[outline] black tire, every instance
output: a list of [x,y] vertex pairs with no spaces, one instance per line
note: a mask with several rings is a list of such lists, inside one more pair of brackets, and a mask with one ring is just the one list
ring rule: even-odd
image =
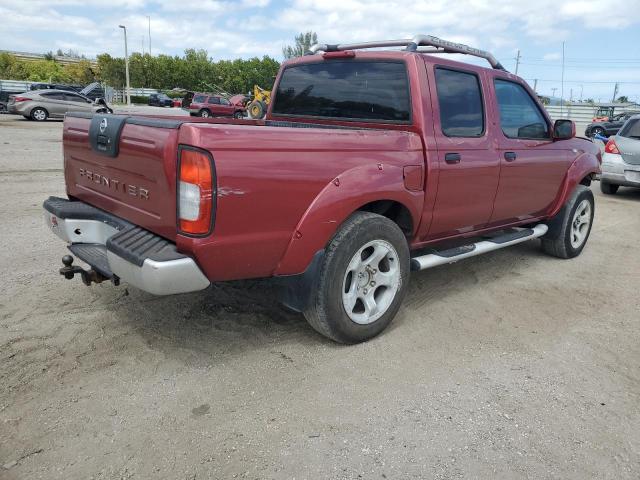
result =
[[[366,341],[381,333],[390,323],[397,313],[407,290],[410,276],[410,256],[407,240],[400,228],[388,218],[368,212],[356,212],[346,220],[325,249],[325,255],[314,284],[309,307],[304,312],[306,319],[316,331],[337,342],[351,344]],[[376,240],[386,242],[392,246],[397,253],[397,264],[395,268],[399,270],[399,279],[395,295],[382,315],[368,324],[357,323],[349,317],[343,303],[343,292],[349,264],[359,250],[368,243]],[[368,285],[369,280],[365,279],[364,287]],[[383,271],[381,263],[376,267]]]
[[606,136],[604,128],[600,127],[593,127],[590,132],[592,137],[593,137],[596,135]]
[[237,119],[241,119],[244,118],[244,113],[241,111],[239,110],[235,112],[234,111],[233,118]]
[[212,117],[212,116],[211,112],[207,109],[201,109],[198,114],[199,117],[204,118],[208,118]]
[[44,121],[48,119],[49,115],[47,110],[43,108],[39,107],[37,107],[32,110],[30,114],[30,118],[35,121]]
[[605,181],[601,181],[600,186],[601,192],[605,194],[612,195],[616,194],[620,186],[616,184],[612,184]]
[[[595,210],[594,197],[590,188],[583,185],[578,185],[567,202],[556,216],[547,222],[549,229],[547,233],[541,238],[543,251],[548,254],[560,258],[567,259],[576,257],[582,252],[588,240],[593,223],[593,219]],[[587,201],[590,205],[590,212],[589,223],[587,227],[586,235],[579,245],[572,244],[572,227],[575,221],[576,211],[583,203],[583,201]]]

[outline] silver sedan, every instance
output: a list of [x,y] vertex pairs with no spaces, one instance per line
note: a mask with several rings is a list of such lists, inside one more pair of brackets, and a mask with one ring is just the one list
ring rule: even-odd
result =
[[601,188],[602,192],[606,194],[615,194],[620,186],[640,187],[640,115],[636,115],[627,120],[616,136],[610,137],[606,145],[602,163]]
[[104,102],[94,101],[82,95],[72,92],[60,90],[46,89],[48,90],[36,90],[10,96],[8,104],[8,112],[22,115],[26,118],[37,121],[43,121],[49,118],[63,118],[68,111],[105,112],[109,110]]

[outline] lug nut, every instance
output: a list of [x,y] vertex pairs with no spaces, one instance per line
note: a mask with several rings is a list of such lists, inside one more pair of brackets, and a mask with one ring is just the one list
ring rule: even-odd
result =
[[376,282],[375,281],[371,281],[370,284],[372,287],[375,286]]
[[363,291],[364,294],[366,295],[368,292],[369,291],[365,288]]

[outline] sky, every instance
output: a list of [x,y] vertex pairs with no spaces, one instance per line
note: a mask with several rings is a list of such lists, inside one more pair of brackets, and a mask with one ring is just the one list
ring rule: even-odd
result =
[[640,0],[617,0],[613,2],[598,0],[411,0],[162,0],[0,0],[0,49],[40,53],[72,49],[89,57],[105,52],[115,56],[124,56],[123,34],[118,24],[126,24],[130,51],[149,51],[148,15],[151,19],[151,54],[181,55],[186,48],[205,49],[214,60],[269,55],[281,61],[283,45],[291,44],[296,33],[311,30],[317,32],[320,43],[334,43],[411,37],[418,33],[432,35],[491,51],[509,71],[515,72],[517,51],[521,56],[518,73],[532,85],[537,78],[537,93],[559,97],[562,89],[562,43],[565,42],[564,98],[610,101],[617,81],[618,93],[640,103]]

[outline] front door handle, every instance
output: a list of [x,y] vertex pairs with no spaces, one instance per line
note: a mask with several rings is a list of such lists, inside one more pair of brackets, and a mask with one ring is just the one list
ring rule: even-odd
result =
[[517,156],[515,152],[508,151],[504,153],[504,157],[507,162],[512,162],[516,160]]
[[445,156],[445,162],[449,164],[455,164],[460,163],[461,159],[461,155],[458,153],[446,153]]

